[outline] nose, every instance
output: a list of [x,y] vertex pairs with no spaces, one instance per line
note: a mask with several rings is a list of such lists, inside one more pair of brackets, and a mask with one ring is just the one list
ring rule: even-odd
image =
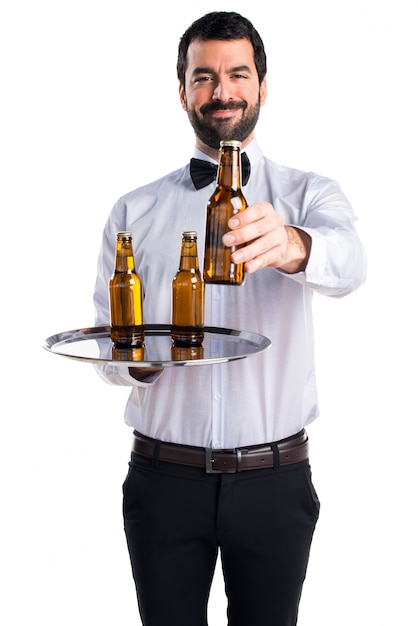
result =
[[233,98],[232,97],[229,84],[227,80],[222,78],[219,78],[213,91],[212,98],[214,100],[225,102]]

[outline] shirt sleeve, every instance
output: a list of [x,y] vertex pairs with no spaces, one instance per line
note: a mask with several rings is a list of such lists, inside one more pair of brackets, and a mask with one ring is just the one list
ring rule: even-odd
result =
[[308,186],[305,195],[301,214],[303,217],[300,224],[289,224],[305,231],[311,236],[312,242],[309,260],[305,271],[294,274],[286,274],[290,279],[310,287],[321,294],[333,297],[342,297],[356,290],[366,280],[367,264],[365,252],[356,230],[355,225],[356,218],[350,204],[337,183],[331,180],[315,177]]

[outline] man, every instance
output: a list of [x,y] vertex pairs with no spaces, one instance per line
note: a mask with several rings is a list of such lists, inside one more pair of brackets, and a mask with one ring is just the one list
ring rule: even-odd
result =
[[[251,173],[244,190],[249,207],[230,221],[224,245],[248,244],[233,253],[234,262],[245,262],[246,282],[242,287],[206,285],[206,325],[250,330],[270,337],[271,349],[250,358],[223,364],[149,370],[103,366],[97,368],[107,382],[132,386],[124,417],[135,432],[130,468],[124,486],[124,510],[125,528],[141,616],[144,626],[205,626],[207,603],[218,551],[221,555],[228,606],[228,626],[290,626],[296,624],[299,603],[320,504],[311,481],[305,427],[318,416],[314,361],[311,301],[314,292],[340,298],[357,288],[365,279],[365,257],[354,227],[355,218],[349,203],[334,181],[274,164],[264,156],[254,137],[259,112],[266,100],[266,59],[263,44],[252,24],[237,13],[212,12],[193,23],[180,40],[178,59],[179,96],[196,136],[195,158],[216,163],[220,139],[239,139],[250,161]],[[207,202],[216,182],[196,190],[190,164],[120,198],[107,220],[99,261],[95,300],[97,325],[109,324],[108,283],[114,267],[115,232],[132,230],[137,269],[144,286],[143,310],[145,323],[171,323],[171,280],[177,268],[181,231],[196,230],[203,245]]]

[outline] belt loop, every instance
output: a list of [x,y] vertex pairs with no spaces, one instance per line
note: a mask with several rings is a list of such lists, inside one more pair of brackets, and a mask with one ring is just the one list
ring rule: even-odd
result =
[[158,464],[159,456],[160,452],[161,442],[160,440],[155,440],[152,458],[152,466],[156,469],[158,468]]
[[241,463],[242,457],[242,453],[241,449],[238,448],[236,451],[237,459],[237,472],[238,472],[242,471],[242,467]]
[[277,443],[274,443],[270,445],[273,453],[273,465],[274,469],[279,469],[280,465],[280,458],[279,451]]

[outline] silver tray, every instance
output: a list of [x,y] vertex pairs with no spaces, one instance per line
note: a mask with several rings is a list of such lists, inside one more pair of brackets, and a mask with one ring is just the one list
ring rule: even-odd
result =
[[43,343],[43,347],[50,352],[72,359],[97,364],[109,364],[114,366],[149,367],[188,366],[226,362],[248,357],[266,350],[271,345],[271,341],[265,336],[251,332],[206,326],[202,347],[194,348],[173,348],[170,333],[171,329],[170,325],[156,324],[153,325],[144,325],[145,340],[143,349],[125,350],[114,350],[110,337],[110,327],[106,326],[86,328],[62,332],[48,337]]

